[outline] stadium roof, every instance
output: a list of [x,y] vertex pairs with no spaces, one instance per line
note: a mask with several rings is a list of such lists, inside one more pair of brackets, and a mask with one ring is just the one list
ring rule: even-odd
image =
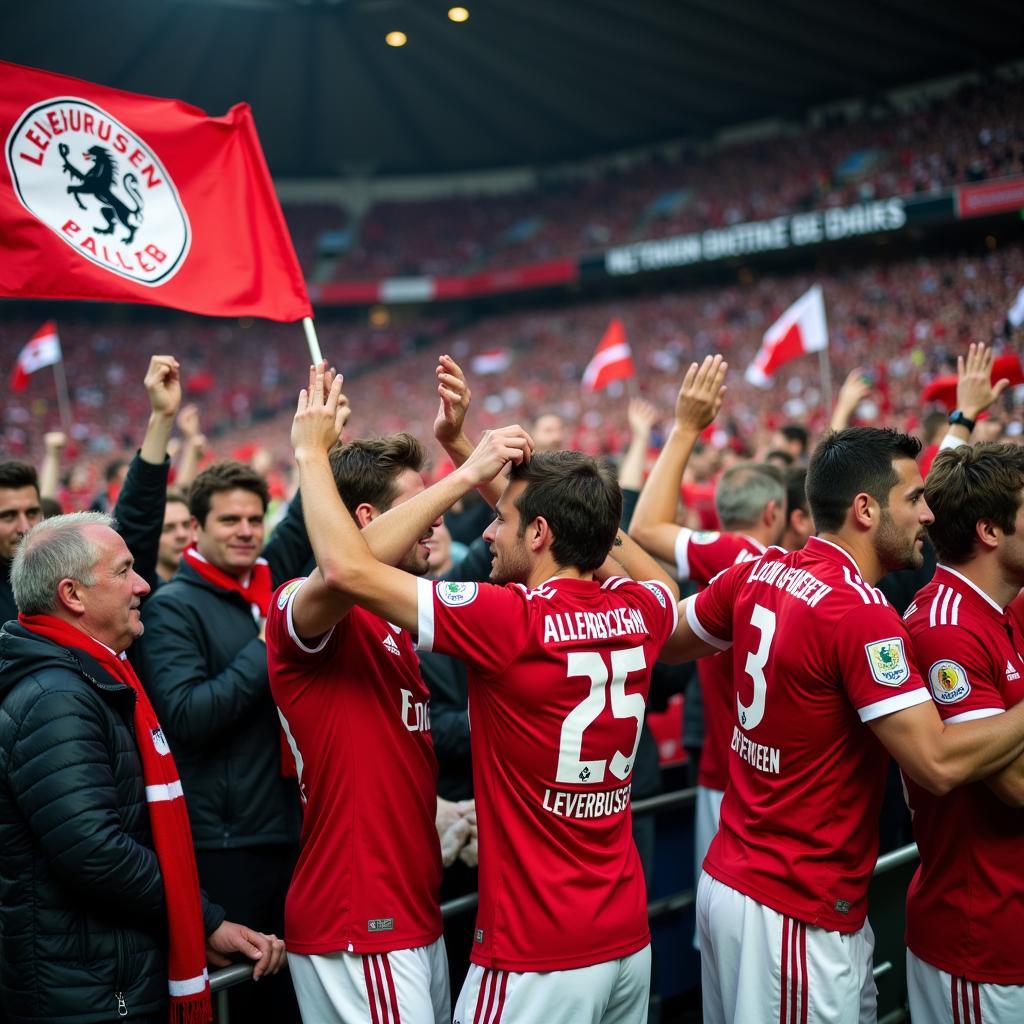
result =
[[[448,3],[427,0],[23,0],[0,8],[0,58],[65,73],[124,89],[180,98],[218,115],[240,99],[251,103],[272,171],[280,178],[322,177],[350,173],[424,173],[552,163],[685,136],[705,137],[726,126],[766,117],[794,117],[812,106],[958,72],[985,69],[1023,55],[1024,5],[1014,0],[862,0],[856,4],[807,0],[460,0],[471,14],[463,25],[448,21]],[[383,39],[391,29],[407,33],[407,45],[392,49]]]

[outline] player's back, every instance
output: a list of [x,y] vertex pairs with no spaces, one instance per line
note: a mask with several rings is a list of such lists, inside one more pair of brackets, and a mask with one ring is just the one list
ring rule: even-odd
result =
[[877,851],[877,818],[889,755],[863,722],[928,698],[908,661],[903,624],[879,592],[861,580],[855,561],[840,547],[814,537],[803,551],[788,553],[773,548],[757,561],[729,570],[698,597],[692,613],[711,636],[733,641],[734,710],[729,785],[722,808],[721,825],[704,866],[716,878],[766,905],[807,922],[846,932],[858,930],[866,913],[866,886]]
[[482,586],[467,600],[437,593],[429,645],[467,659],[470,665],[470,718],[480,840],[480,907],[473,962],[519,972],[570,969],[627,956],[649,942],[643,874],[632,836],[629,808],[632,770],[644,714],[652,664],[675,623],[675,606],[667,589],[617,579],[603,587],[594,581],[556,578],[538,588]]

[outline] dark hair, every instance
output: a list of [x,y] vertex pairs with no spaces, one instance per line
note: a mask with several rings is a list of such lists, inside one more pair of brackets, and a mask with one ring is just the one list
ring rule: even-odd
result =
[[806,484],[807,497],[815,527],[818,532],[835,532],[841,528],[855,496],[863,491],[869,494],[885,509],[888,505],[889,492],[899,479],[892,462],[899,459],[916,459],[921,447],[920,440],[888,428],[854,427],[827,434],[816,447],[809,463]]
[[773,464],[773,461],[780,463],[787,469],[795,463],[795,457],[788,451],[781,449],[772,449],[765,454],[764,461],[769,464]]
[[127,461],[122,458],[117,458],[107,463],[104,470],[104,480],[108,483],[112,482],[116,480],[121,470],[128,465]]
[[603,564],[615,541],[622,514],[622,493],[613,471],[605,463],[578,452],[560,451],[534,454],[530,462],[512,466],[510,481],[525,481],[527,485],[515,503],[520,516],[519,537],[537,517],[544,517],[553,533],[552,554],[558,565],[572,567],[582,572],[592,572]]
[[956,563],[964,562],[973,552],[978,520],[989,520],[1006,534],[1013,534],[1024,482],[1024,448],[1014,444],[990,442],[973,446],[965,445],[940,451],[934,459],[925,484],[925,498],[936,519],[928,528],[928,532],[940,561]]
[[801,424],[795,423],[786,423],[778,431],[787,441],[799,443],[802,454],[806,452],[809,444],[809,434],[807,428]]
[[186,490],[172,487],[167,490],[166,495],[165,504],[178,503],[189,505],[189,498]]
[[808,505],[806,488],[807,470],[806,466],[793,466],[785,471],[786,501],[787,513],[798,509],[807,513]]
[[425,460],[424,451],[417,439],[405,432],[376,438],[358,439],[332,449],[329,456],[334,477],[340,496],[351,515],[360,504],[367,503],[382,512],[390,508],[397,494],[396,478],[406,469],[421,473]]
[[269,501],[269,492],[264,478],[249,466],[234,460],[223,460],[213,464],[196,476],[189,490],[188,504],[190,513],[204,529],[209,512],[213,495],[237,489],[249,491],[259,496],[265,512]]
[[36,470],[31,464],[17,460],[1,460],[0,465],[0,488],[17,489],[32,486],[38,491],[38,478]]

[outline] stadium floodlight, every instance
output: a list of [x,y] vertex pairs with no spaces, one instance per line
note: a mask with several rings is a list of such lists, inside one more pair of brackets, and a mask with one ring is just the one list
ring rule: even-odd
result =
[[466,22],[469,18],[469,12],[467,8],[460,6],[453,6],[448,10],[447,15],[452,22],[461,23]]
[[387,33],[385,40],[387,44],[392,47],[403,47],[407,42],[407,35],[403,32],[398,30],[394,30]]

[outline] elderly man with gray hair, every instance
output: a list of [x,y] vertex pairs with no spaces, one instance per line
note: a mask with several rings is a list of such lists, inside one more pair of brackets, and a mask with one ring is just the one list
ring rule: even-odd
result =
[[193,1022],[212,1017],[207,965],[226,966],[237,953],[256,962],[255,975],[277,972],[285,961],[282,941],[224,920],[223,910],[209,903],[199,889],[189,826],[174,761],[152,707],[123,652],[143,632],[138,606],[150,587],[133,569],[133,558],[110,517],[99,513],[77,513],[44,520],[26,534],[11,565],[11,583],[20,616],[0,633],[0,967],[0,1005],[10,1024],[111,1020]]

